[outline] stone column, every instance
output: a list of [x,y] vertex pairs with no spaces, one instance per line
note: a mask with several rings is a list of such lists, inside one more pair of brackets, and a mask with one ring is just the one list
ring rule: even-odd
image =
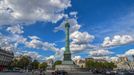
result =
[[66,23],[65,26],[66,38],[66,45],[64,53],[64,61],[71,61],[71,56],[70,47],[69,34],[69,30],[70,26],[69,23]]
[[69,52],[70,54],[70,47],[69,34],[69,30],[70,26],[69,23],[67,23],[65,24],[66,32],[66,47],[65,52]]

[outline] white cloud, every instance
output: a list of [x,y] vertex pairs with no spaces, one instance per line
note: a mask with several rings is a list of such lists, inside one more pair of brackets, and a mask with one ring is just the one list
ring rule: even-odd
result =
[[43,56],[41,55],[36,52],[33,52],[27,51],[22,54],[25,55],[30,56],[32,59],[36,59],[38,60]]
[[25,38],[21,35],[19,34],[21,34],[25,31],[21,30],[24,28],[19,25],[15,25],[15,26],[8,27],[7,30],[7,31],[11,33],[9,35],[5,34],[0,34],[0,39],[1,43],[0,41],[0,47],[5,50],[12,51],[14,52],[18,50],[18,45],[20,44],[24,44],[27,40],[27,38]]
[[79,13],[75,11],[73,12],[68,13],[71,15],[77,15]]
[[90,55],[93,56],[104,56],[109,55],[114,53],[108,50],[101,49],[99,50],[94,50],[89,52]]
[[38,49],[43,47],[43,42],[40,41],[36,39],[31,40],[30,42],[26,42],[26,46],[32,48],[38,48]]
[[41,39],[39,37],[35,36],[27,36],[31,39]]
[[74,51],[72,52],[76,51],[80,51],[90,49],[96,47],[88,43],[92,42],[92,41],[94,38],[94,36],[89,34],[88,32],[82,32],[76,31],[74,32],[70,35],[71,40],[72,40],[70,44],[70,47],[71,51]]
[[125,57],[127,55],[123,54],[117,54],[118,57]]
[[[73,18],[72,19],[68,19],[68,23],[70,24],[70,32],[72,33],[80,29],[81,25],[78,24],[77,19]],[[55,30],[63,30],[64,32],[65,28],[66,21],[63,21],[60,26],[56,27]]]
[[77,60],[82,59],[81,56],[75,56],[71,59],[73,60]]
[[38,49],[49,50],[58,51],[59,49],[55,47],[55,44],[54,43],[50,43],[41,41],[39,37],[35,36],[30,36],[31,40],[32,41],[29,41],[25,42],[25,45],[30,48],[34,48]]
[[[18,44],[24,44],[27,40],[27,38],[22,37],[24,36],[18,35],[13,35],[13,39],[11,39],[15,41],[14,42],[17,48]],[[12,38],[11,36],[10,38]]]
[[70,16],[74,16],[76,19],[77,17],[78,12],[74,11],[69,13]]
[[80,52],[78,51],[84,51],[85,49],[85,51],[88,50],[89,50],[95,47],[95,46],[88,44],[76,44],[72,43],[71,45],[70,43],[70,50],[73,52],[78,52],[76,51]]
[[27,38],[25,38],[20,34],[24,33],[23,28],[21,25],[12,25],[14,26],[6,27],[8,28],[6,30],[11,33],[8,35],[3,35],[1,36],[5,36],[8,40],[12,42],[12,44],[15,44],[16,49],[19,43],[20,44],[21,43],[22,44],[26,42],[27,40]]
[[0,47],[3,49],[11,51],[15,51],[17,48],[18,44],[23,43],[26,41],[26,38],[23,37],[19,35],[14,35],[16,34],[9,36],[5,36],[2,34],[0,35],[0,39],[1,43],[0,41]]
[[[117,54],[117,59],[120,57],[128,57],[129,61],[130,60],[134,59],[132,57],[133,54],[134,56],[134,49],[128,49],[130,50],[126,50],[125,53],[121,54]],[[115,57],[115,59],[116,59],[116,58]]]
[[95,37],[92,35],[91,35],[87,32],[82,32],[77,31],[73,32],[70,36],[71,40],[72,38],[72,43],[81,44],[83,44],[91,42]]
[[129,49],[129,50],[125,52],[125,55],[129,56],[130,55],[134,55],[134,49]]
[[8,51],[12,51],[16,49],[16,48],[13,43],[12,45],[10,42],[4,41],[5,42],[0,44],[0,45],[3,50]]
[[24,55],[29,56],[34,60],[34,59],[41,60],[42,56],[42,54],[41,56],[38,52],[32,51],[24,51],[20,50],[22,51],[16,51],[15,54],[16,58],[18,56]]
[[52,55],[48,57],[45,57],[46,60],[55,60],[55,56],[53,55]]
[[[72,33],[71,32],[70,39],[72,40],[70,44],[70,50],[73,52],[85,51],[83,50],[87,51],[85,50],[91,50],[89,49],[95,48],[95,46],[88,43],[92,42],[95,37],[92,35],[91,35],[87,32],[82,32],[76,31]],[[65,47],[64,47],[62,48],[61,49],[61,50],[65,50]]]
[[[77,52],[90,50],[94,48],[96,47],[93,45],[91,45],[87,43],[83,44],[79,44],[71,43],[70,46],[70,51],[73,52]],[[65,49],[65,47],[63,47],[62,46],[61,51],[64,51]]]
[[104,38],[104,40],[102,44],[103,47],[116,46],[130,43],[134,42],[134,38],[132,36],[128,35],[115,35],[112,39],[109,37]]
[[110,57],[110,60],[113,61],[118,61],[118,57],[114,56],[116,57]]
[[15,26],[8,27],[7,30],[8,31],[9,31],[14,34],[20,34],[24,33],[23,29],[22,31],[23,27],[19,25],[15,25]]
[[60,52],[58,48],[54,47],[57,46],[53,43],[50,43],[41,41],[39,37],[35,36],[30,36],[28,37],[32,40],[28,41],[26,37],[25,39],[23,36],[17,34],[13,34],[9,36],[5,36],[1,34],[0,37],[0,42],[1,40],[0,45],[0,47],[3,49],[11,51],[16,51],[18,49],[18,45],[20,44],[24,44],[26,47],[31,48],[39,49],[46,50],[52,50],[58,53],[59,52]]
[[65,13],[64,15],[64,10],[71,6],[71,0],[39,0],[41,1],[35,0],[0,0],[0,24],[2,25],[9,24],[13,24],[28,23],[32,23],[38,21],[44,21],[51,22],[55,23],[64,17]]

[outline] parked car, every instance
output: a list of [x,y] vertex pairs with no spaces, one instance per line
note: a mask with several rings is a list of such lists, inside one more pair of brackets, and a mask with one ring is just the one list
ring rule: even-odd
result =
[[59,70],[59,71],[52,72],[52,75],[68,75],[68,73],[67,72],[63,70]]

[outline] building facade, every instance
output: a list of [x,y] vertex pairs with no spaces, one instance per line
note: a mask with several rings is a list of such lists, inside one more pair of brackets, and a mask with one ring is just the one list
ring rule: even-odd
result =
[[74,60],[74,63],[77,65],[81,68],[85,68],[85,60],[83,59],[76,59],[78,60]]
[[[127,70],[131,71],[129,70],[134,71],[134,61],[130,61],[128,58],[129,57],[123,56],[122,57],[118,57],[118,60],[117,61],[113,61],[113,64],[114,62],[117,66],[118,67],[114,69],[121,70]],[[133,56],[134,57],[133,55],[132,55],[133,60],[134,60]]]
[[4,68],[8,67],[8,66],[14,57],[14,56],[13,52],[6,51],[2,49],[0,49],[0,70],[1,72]]

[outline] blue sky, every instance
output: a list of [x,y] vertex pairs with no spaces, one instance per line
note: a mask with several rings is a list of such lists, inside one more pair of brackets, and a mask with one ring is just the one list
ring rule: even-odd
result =
[[[43,59],[52,58],[52,56],[57,57],[56,53],[60,51],[61,55],[64,51],[62,50],[65,45],[65,34],[63,30],[59,30],[55,33],[55,28],[61,26],[65,19],[65,15],[68,15],[69,18],[70,19],[74,19],[76,25],[70,25],[73,26],[81,26],[73,32],[69,32],[74,36],[77,36],[76,38],[70,37],[70,42],[71,40],[72,45],[80,45],[86,47],[76,50],[72,50],[73,56],[73,57],[78,56],[82,57],[80,58],[85,58],[93,56],[105,56],[109,55],[113,57],[114,56],[116,56],[120,54],[125,55],[127,55],[132,52],[134,53],[134,34],[133,36],[134,30],[133,31],[134,25],[134,1],[132,0],[64,0],[57,0],[55,1],[51,0],[51,4],[49,4],[49,2],[45,0],[40,0],[43,2],[47,2],[43,5],[45,6],[39,6],[35,1],[35,6],[34,3],[30,5],[29,6],[28,1],[24,8],[22,8],[23,2],[25,3],[27,1],[25,0],[21,2],[15,0],[8,3],[6,4],[11,6],[5,8],[10,8],[4,10],[4,3],[2,6],[2,1],[4,2],[6,0],[2,0],[0,5],[3,9],[0,10],[0,16],[3,18],[0,18],[1,22],[0,23],[0,28],[1,36],[3,36],[11,40],[13,39],[11,38],[15,38],[17,39],[15,41],[11,41],[9,42],[14,44],[17,42],[18,38],[15,37],[21,37],[26,40],[20,41],[16,48],[17,48],[17,52],[18,54],[22,54],[24,53],[28,55],[28,51],[30,55],[33,51],[35,56],[39,56]],[[75,41],[74,39],[86,39],[86,37],[80,38],[79,36],[81,36],[82,37],[83,35],[87,36],[87,42],[86,40],[81,44],[82,41]],[[32,12],[36,7],[40,7],[40,8],[36,14],[32,14]],[[42,47],[46,41],[47,42],[48,46]],[[73,15],[69,15],[72,11],[73,12],[75,13]],[[86,45],[91,45],[95,47],[88,48],[90,47]],[[63,16],[60,18],[55,15],[57,15]],[[109,40],[104,40],[107,36]],[[26,7],[28,6],[32,7],[29,9]],[[43,4],[44,3],[38,2],[39,4]],[[13,6],[16,5],[18,6],[18,8]],[[107,53],[103,54],[103,51]],[[55,3],[55,5],[51,5],[54,3]],[[48,15],[50,17],[45,17]],[[74,34],[72,34],[76,32],[78,33]],[[47,48],[50,46],[52,48]],[[31,41],[33,40],[34,42]],[[56,50],[51,50],[54,49]]]

